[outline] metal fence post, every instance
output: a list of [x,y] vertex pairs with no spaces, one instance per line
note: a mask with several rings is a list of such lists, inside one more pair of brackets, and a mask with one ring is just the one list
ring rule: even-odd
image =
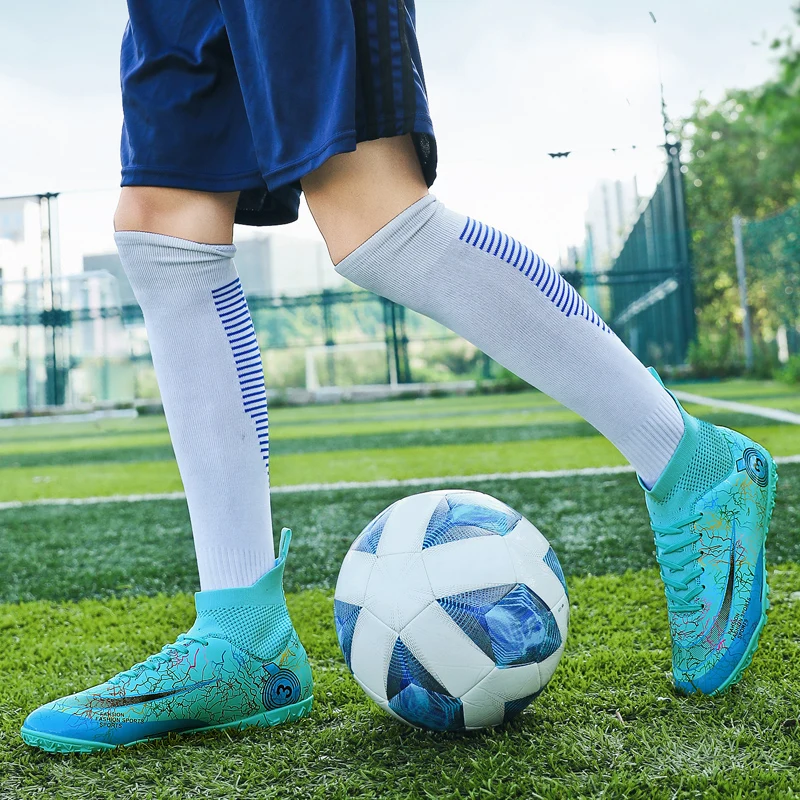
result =
[[746,367],[748,371],[752,371],[754,364],[754,359],[751,318],[748,300],[746,277],[746,267],[742,231],[742,219],[741,215],[734,215],[733,220],[733,227],[736,263],[741,308],[743,313],[743,329]]

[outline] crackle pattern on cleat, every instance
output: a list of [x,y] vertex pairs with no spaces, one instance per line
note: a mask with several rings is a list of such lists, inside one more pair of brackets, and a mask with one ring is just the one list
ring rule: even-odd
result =
[[768,452],[740,433],[693,420],[699,435],[697,451],[673,490],[659,500],[647,497],[667,599],[673,648],[673,674],[677,691],[684,694],[699,693],[717,695],[737,683],[752,660],[769,608],[765,543],[775,501],[777,470]]
[[196,593],[197,619],[191,630],[144,661],[97,686],[51,702],[29,714],[20,732],[25,743],[52,752],[88,752],[129,745],[174,734],[192,733],[229,728],[270,727],[299,719],[311,712],[313,683],[307,655],[291,623],[282,589],[282,576],[291,534],[286,528],[282,533],[279,557],[274,567],[252,586]]
[[311,712],[312,682],[305,651],[295,636],[280,656],[271,662],[256,659],[225,641],[209,639],[207,644],[193,643],[185,653],[172,651],[169,661],[148,662],[101,685],[49,703],[33,712],[24,723],[20,736],[29,744],[53,752],[90,752],[162,737],[172,733],[191,733],[228,728],[270,727],[299,719]]

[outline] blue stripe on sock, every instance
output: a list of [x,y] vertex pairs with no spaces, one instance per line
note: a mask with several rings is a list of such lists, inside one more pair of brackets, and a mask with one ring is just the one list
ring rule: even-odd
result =
[[248,315],[249,311],[246,302],[243,302],[229,312],[219,314],[221,320],[227,325],[238,319]]
[[238,276],[230,282],[216,289],[212,290],[212,296],[216,297],[225,290],[232,286],[240,284],[240,280]]
[[240,288],[237,293],[229,298],[225,298],[223,301],[217,301],[215,304],[218,312],[224,312],[232,306],[243,301],[244,297],[243,290]]
[[579,316],[596,325],[606,332],[611,333],[610,329],[588,305],[575,288],[566,282],[560,274],[538,255],[511,237],[479,221],[467,217],[459,239],[466,245],[472,246],[509,264],[525,275],[566,317]]
[[[256,344],[255,346],[246,344],[241,346],[240,347],[239,352],[234,351],[235,356],[238,361],[235,363],[240,363],[240,359],[244,356],[254,354],[259,352],[259,348]],[[249,347],[249,350],[241,350],[242,347]]]
[[214,300],[215,304],[219,302],[223,301],[227,298],[232,297],[235,292],[241,287],[237,283],[237,285],[230,288],[224,292],[222,292],[218,295],[214,296]]
[[536,264],[537,258],[536,254],[531,251],[531,261],[524,273],[525,277],[529,277],[533,269],[535,264]]
[[560,310],[561,303],[566,292],[566,288],[567,284],[563,279],[558,279],[554,288],[553,302]]
[[511,264],[512,260],[514,257],[518,247],[518,242],[514,239],[512,239],[512,248],[507,260],[507,263]]
[[545,262],[539,257],[537,255],[536,260],[536,267],[533,273],[530,277],[531,282],[536,283],[537,278],[543,270],[543,266]]
[[[247,378],[251,376],[256,376],[263,377],[263,370],[260,366],[256,369],[251,369],[246,367],[238,369],[238,376],[240,379]],[[245,368],[248,371],[240,371]]]
[[527,262],[529,254],[528,248],[523,245],[521,245],[522,260],[518,268],[518,271],[521,272],[523,271]]
[[269,469],[268,426],[267,400],[261,353],[249,309],[238,277],[229,283],[211,292],[215,307],[230,347],[237,373],[244,410],[253,421],[261,456],[267,470]]
[[256,336],[255,332],[252,328],[242,335],[234,338],[229,337],[229,342],[232,344],[238,343],[245,340],[256,340]]
[[566,310],[566,316],[570,317],[578,304],[577,299],[577,292],[572,292],[570,296],[570,300],[568,308]]
[[247,305],[243,297],[242,300],[231,308],[225,311],[218,310],[219,315],[222,320],[226,324],[234,319],[244,311],[247,311]]
[[[235,321],[231,320],[231,324],[227,326],[223,325],[225,331],[229,336],[233,329],[237,329],[242,323],[241,321]],[[249,317],[249,310],[245,309],[239,317]],[[236,330],[235,333],[240,333],[242,330]]]

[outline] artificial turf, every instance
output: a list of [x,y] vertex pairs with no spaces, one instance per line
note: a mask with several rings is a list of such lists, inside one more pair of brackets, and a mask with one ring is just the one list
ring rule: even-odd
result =
[[[40,599],[62,600],[194,591],[198,587],[189,520],[185,502],[165,500],[80,506],[32,506],[0,512],[0,602]],[[553,545],[568,576],[611,573],[648,568],[654,565],[652,537],[641,490],[632,474],[524,480],[496,480],[469,484],[469,488],[497,496],[535,522]],[[427,487],[320,491],[274,495],[272,502],[276,533],[282,525],[293,528],[293,564],[286,576],[288,589],[332,588],[346,549],[364,526],[390,503]],[[800,463],[781,466],[779,490],[768,545],[769,562],[800,561]]]
[[[428,734],[410,730],[373,707],[347,673],[333,634],[331,589],[343,554],[363,525],[393,500],[426,487],[319,491],[273,495],[274,522],[296,531],[287,576],[291,611],[312,659],[316,683],[313,717],[291,727],[168,739],[117,752],[68,757],[44,754],[24,746],[17,733],[26,713],[45,700],[91,685],[158,650],[193,623],[191,593],[197,586],[188,515],[183,500],[75,506],[28,506],[0,511],[0,798],[447,798],[785,798],[800,793],[800,467],[784,464],[768,547],[773,606],[760,648],[741,685],[719,699],[677,697],[670,686],[669,644],[662,586],[653,567],[652,541],[639,487],[631,474],[482,482],[468,486],[498,496],[532,519],[550,539],[566,571],[573,616],[565,655],[548,690],[517,720],[501,729],[462,736]],[[538,393],[279,409],[272,415],[272,479],[276,485],[613,465],[623,463],[616,451],[575,417]],[[163,418],[145,418],[0,429],[0,501],[181,491]],[[701,417],[744,429],[780,455],[800,454],[800,426],[766,424],[760,419],[702,407]],[[698,394],[787,408],[798,398],[779,384],[734,382],[679,387]]]
[[290,610],[311,657],[315,678],[315,709],[310,719],[284,728],[175,737],[118,751],[82,756],[57,756],[30,749],[17,737],[24,714],[42,702],[98,682],[159,648],[191,624],[193,615],[190,595],[53,603],[41,601],[0,607],[0,671],[5,677],[0,689],[0,798],[247,798],[582,798],[787,798],[800,791],[800,732],[797,688],[800,683],[800,566],[785,565],[771,570],[773,608],[754,662],[741,684],[721,698],[680,698],[674,694],[668,675],[670,656],[662,587],[655,570],[570,579],[572,621],[565,654],[547,691],[515,721],[500,729],[465,735],[430,734],[409,729],[372,705],[348,675],[334,636],[331,593],[312,589],[289,596]]

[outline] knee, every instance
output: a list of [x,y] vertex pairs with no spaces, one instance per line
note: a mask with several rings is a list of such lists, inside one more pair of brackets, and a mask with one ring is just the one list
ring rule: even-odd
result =
[[238,192],[212,193],[162,187],[123,187],[114,219],[115,231],[141,231],[166,235],[211,244],[226,244],[232,242],[233,226]]
[[335,155],[319,168],[305,177],[302,184],[309,208],[326,243],[333,263],[338,263],[400,213],[427,194],[427,187],[411,137],[409,135],[360,143],[354,152]]

